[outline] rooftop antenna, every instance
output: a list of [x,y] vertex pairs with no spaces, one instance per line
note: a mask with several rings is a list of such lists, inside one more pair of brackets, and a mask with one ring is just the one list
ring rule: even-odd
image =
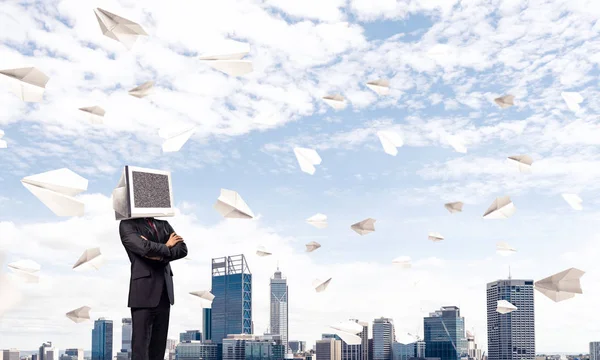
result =
[[511,280],[512,279],[511,274],[511,270],[509,265],[509,273],[508,280]]
[[279,271],[279,260],[277,260],[277,271]]

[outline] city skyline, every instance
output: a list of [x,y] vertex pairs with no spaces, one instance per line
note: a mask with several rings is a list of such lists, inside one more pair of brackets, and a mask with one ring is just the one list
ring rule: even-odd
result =
[[[467,329],[474,333],[482,350],[487,350],[487,283],[506,278],[510,268],[514,278],[537,281],[574,266],[586,272],[582,279],[583,294],[557,303],[535,292],[536,352],[585,352],[590,341],[600,339],[598,240],[600,145],[600,92],[597,86],[600,3],[590,0],[401,0],[268,0],[224,0],[212,3],[172,0],[168,10],[158,1],[99,0],[97,4],[71,0],[32,1],[6,2],[1,5],[0,70],[34,66],[49,77],[41,103],[24,103],[0,80],[0,125],[7,148],[0,149],[0,347],[36,350],[43,341],[52,340],[58,349],[90,347],[92,322],[103,316],[116,322],[131,315],[127,306],[130,264],[119,238],[111,194],[125,165],[171,170],[175,216],[167,219],[189,247],[187,259],[174,262],[175,304],[171,309],[169,338],[187,329],[202,329],[203,300],[188,293],[211,289],[211,259],[230,254],[244,254],[252,271],[252,333],[264,333],[270,326],[269,280],[278,262],[289,283],[289,335],[311,346],[333,324],[353,318],[369,322],[382,316],[394,320],[397,335],[414,334],[429,311],[451,305],[459,307]],[[24,177],[66,167],[89,180],[88,189],[75,197],[86,205],[83,217],[58,217],[20,183]],[[248,43],[254,72],[238,77],[225,75],[198,59],[230,40]],[[138,23],[149,33],[130,49],[103,35],[93,12],[95,5]],[[237,191],[254,213],[254,219],[226,219],[213,208],[222,188]],[[196,132],[179,152],[163,153],[159,128],[180,122],[197,124]],[[7,264],[28,258],[41,265],[39,284],[13,283]],[[517,210],[510,219],[483,219],[484,212],[497,197],[509,196]],[[301,170],[293,149],[298,147],[315,149],[322,159],[312,176]],[[72,269],[82,253],[99,246],[106,263],[97,270]],[[394,157],[383,149],[378,132],[396,131],[405,142]],[[79,107],[102,106],[106,111],[103,124],[91,124]],[[154,93],[145,98],[131,97],[127,91],[147,81],[155,81]],[[508,156],[531,155],[531,175],[509,164]],[[91,321],[75,323],[64,314],[84,306],[90,307]],[[347,108],[336,111],[321,98],[337,94],[345,96]],[[371,217],[376,231],[360,236],[351,225]],[[577,112],[563,100],[562,92],[579,92],[583,98]],[[389,79],[389,95],[378,95],[366,82]],[[564,200],[561,193],[581,195],[583,210],[577,210]],[[327,215],[327,227],[315,227],[305,221],[316,214]],[[514,106],[502,108],[493,99],[514,94]],[[505,257],[495,252],[500,241],[518,250]],[[332,278],[326,290],[317,294],[312,281]],[[462,213],[450,213],[443,204],[463,201]],[[400,256],[411,257],[411,269],[391,263]],[[467,152],[454,149],[451,135],[463,140]],[[429,232],[441,233],[445,240],[429,241]],[[314,241],[322,246],[308,253],[305,244]],[[273,255],[256,256],[260,245]],[[115,324],[117,340],[122,329]]]

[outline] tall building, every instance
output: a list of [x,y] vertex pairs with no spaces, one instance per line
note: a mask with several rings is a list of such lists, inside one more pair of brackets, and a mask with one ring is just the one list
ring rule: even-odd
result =
[[304,341],[303,341],[292,340],[288,341],[288,346],[291,351],[295,354],[297,353],[301,353],[306,351],[306,342]]
[[47,341],[40,346],[38,352],[37,360],[45,360],[45,356],[46,348],[50,348],[52,347],[52,343],[51,341]]
[[392,343],[392,360],[408,360],[412,358],[425,358],[425,349],[426,345],[424,341],[418,341],[406,344],[397,342]]
[[3,360],[20,360],[20,351],[14,348],[10,348],[12,349],[7,349],[2,351],[3,355]]
[[[488,354],[488,360],[535,360],[535,327],[534,304],[534,280],[514,280],[509,278],[508,280],[499,280],[487,284],[487,320]],[[501,314],[496,311],[498,300],[505,300],[516,306],[518,310],[505,314]]]
[[362,326],[362,331],[356,335],[361,338],[361,344],[353,345],[349,345],[342,339],[338,335],[334,334],[322,334],[322,338],[323,340],[331,338],[341,341],[341,360],[368,360],[368,348],[369,344],[368,333],[368,323],[359,321],[355,319],[348,320],[355,322]]
[[92,355],[91,360],[113,360],[113,321],[104,318],[100,318],[94,322],[94,328],[92,331]]
[[373,325],[373,360],[391,360],[392,354],[392,343],[395,342],[395,336],[394,327],[392,319],[383,317],[374,320]]
[[254,335],[246,334],[229,334],[226,338],[222,339],[222,360],[245,360],[245,356],[246,342],[255,340],[256,337]]
[[455,306],[446,306],[424,318],[424,340],[426,344],[425,352],[427,358],[439,358],[442,360],[456,360],[467,356],[467,341],[465,335],[465,329],[464,318],[460,317],[460,309]]
[[175,358],[178,360],[196,360],[200,359],[205,360],[216,360],[219,358],[218,353],[218,344],[206,343],[206,344],[199,341],[194,340],[189,342],[182,342],[178,344],[175,349]]
[[286,349],[281,335],[277,334],[267,334],[263,336],[258,336],[253,340],[249,340],[245,342],[245,360],[284,360],[286,353]]
[[125,352],[126,353],[131,352],[132,327],[132,319],[130,318],[122,318],[122,339],[121,352]]
[[[215,297],[212,304],[212,315],[211,322],[212,332],[211,337],[212,341],[218,344],[223,343],[223,339],[230,334],[252,334],[252,276],[244,255],[237,255],[212,259],[212,292]],[[225,354],[225,348],[223,348],[223,354]]]
[[341,360],[342,343],[341,340],[337,340],[334,338],[329,338],[325,339],[316,341],[315,350],[316,350],[315,355],[318,360]]
[[589,360],[600,360],[600,342],[590,342],[589,345]]
[[78,349],[66,349],[65,351],[65,355],[67,355],[71,357],[71,360],[84,360],[84,350],[80,348]]
[[482,360],[483,354],[481,349],[479,349],[475,341],[475,337],[471,332],[467,330],[466,332],[467,336],[467,348],[469,360]]
[[270,282],[270,328],[272,334],[278,334],[281,336],[281,340],[287,352],[288,346],[288,331],[289,327],[288,312],[288,287],[286,278],[282,277],[282,274],[278,268]]
[[180,336],[179,340],[180,342],[195,341],[201,341],[202,339],[202,333],[198,330],[188,330],[185,332],[180,333]]
[[203,337],[203,341],[212,340],[212,329],[211,325],[212,313],[212,308],[203,308],[203,326],[202,331]]

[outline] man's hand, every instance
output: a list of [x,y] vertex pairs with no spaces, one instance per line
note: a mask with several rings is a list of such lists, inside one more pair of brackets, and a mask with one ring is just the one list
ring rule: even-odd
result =
[[171,248],[180,242],[184,241],[183,240],[182,238],[175,233],[171,233],[170,237],[166,244],[167,246],[167,247]]

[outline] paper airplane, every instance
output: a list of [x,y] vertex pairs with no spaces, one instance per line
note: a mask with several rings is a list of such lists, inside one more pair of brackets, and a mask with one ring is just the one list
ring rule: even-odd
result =
[[312,252],[321,247],[322,246],[318,243],[314,241],[312,241],[304,246],[306,246],[306,252]]
[[571,111],[576,112],[580,110],[580,106],[579,104],[584,100],[583,98],[579,93],[575,92],[562,92],[561,95],[565,102],[567,106]]
[[455,213],[462,212],[463,204],[462,202],[453,202],[449,203],[447,203],[443,206],[452,214]]
[[340,110],[344,109],[347,105],[347,103],[342,95],[337,94],[335,95],[328,95],[323,97],[322,99],[330,106],[334,109],[336,110]]
[[36,68],[34,67],[0,70],[0,74],[3,75],[2,80],[4,80],[10,88],[10,90],[24,102],[40,102],[43,100],[43,96],[47,82],[49,81],[49,77]]
[[91,248],[84,251],[83,253],[77,261],[73,266],[73,270],[89,270],[93,269],[98,270],[102,266],[104,262],[104,258],[101,253],[100,248]]
[[320,165],[322,161],[321,157],[319,155],[315,150],[306,148],[300,148],[296,147],[298,148],[294,148],[294,153],[296,157],[302,171],[311,175],[313,175],[315,171],[315,165]]
[[508,157],[508,161],[513,165],[517,167],[521,173],[530,173],[533,160],[530,155],[513,155],[515,156],[510,156]]
[[5,134],[3,130],[0,130],[0,148],[7,148],[7,142],[3,140],[1,140]]
[[510,107],[514,105],[514,98],[516,98],[512,95],[507,95],[494,99],[494,102],[498,105],[503,109]]
[[371,81],[366,84],[366,86],[378,94],[383,96],[388,95],[390,90],[389,87],[389,80],[385,79],[379,79],[377,80]]
[[39,264],[31,260],[21,260],[8,264],[8,268],[20,279],[27,283],[39,283],[39,273],[41,268]]
[[259,246],[257,249],[256,254],[261,257],[272,255],[272,253],[267,251],[265,247],[263,246]]
[[332,278],[327,279],[329,280],[324,281],[324,282],[318,279],[315,279],[312,284],[316,291],[317,292],[319,293],[324,291],[328,286]]
[[411,263],[411,258],[407,256],[400,256],[392,261],[393,264],[401,268],[406,269],[411,268],[412,264]]
[[440,233],[436,232],[429,232],[428,235],[428,239],[434,242],[438,242],[444,240],[444,238]]
[[163,152],[176,152],[180,150],[183,146],[196,131],[196,126],[194,125],[187,124],[180,126],[170,126],[164,127],[159,130],[159,136],[165,140],[162,146]]
[[580,283],[580,279],[585,273],[585,272],[575,268],[571,268],[538,281],[534,285],[536,289],[549,298],[556,302],[559,302],[573,297],[577,294],[583,294]]
[[129,95],[139,98],[142,98],[149,95],[152,91],[154,86],[154,81],[148,81],[128,91]]
[[506,219],[512,216],[516,212],[516,208],[512,202],[509,196],[497,197],[483,215],[483,219]]
[[241,59],[250,53],[250,45],[246,43],[242,43],[235,41],[230,41],[226,44],[225,48],[212,54],[205,54],[198,59],[215,69],[231,76],[241,76],[253,72],[253,66],[251,61]]
[[501,314],[506,314],[514,311],[519,309],[517,307],[506,300],[498,300],[497,303],[497,307],[496,311]]
[[188,293],[190,294],[199,297],[210,302],[211,302],[214,300],[215,296],[209,291],[195,291],[193,292]]
[[90,107],[83,107],[78,109],[86,113],[88,120],[93,124],[101,124],[105,121],[103,119],[105,114],[105,110],[99,106],[94,106]]
[[323,214],[319,213],[318,213],[305,220],[309,223],[309,224],[317,228],[322,229],[327,227],[328,225],[327,220],[327,216]]
[[505,242],[498,242],[496,245],[496,250],[497,254],[504,256],[508,256],[514,254],[517,250]]
[[378,131],[377,134],[383,147],[385,152],[390,155],[396,156],[398,152],[397,148],[403,146],[403,140],[400,135],[393,131]]
[[564,200],[575,210],[581,210],[583,209],[582,204],[583,200],[576,194],[572,194],[565,193],[561,194]]
[[451,145],[456,152],[463,153],[467,153],[467,150],[461,138],[457,136],[453,135],[447,135],[446,137],[446,141],[447,141],[449,145]]
[[374,222],[375,224],[376,220],[371,218],[368,218],[352,225],[351,224],[351,229],[358,233],[358,234],[362,236],[375,231]]
[[363,331],[363,326],[353,321],[345,321],[329,327],[335,330],[335,334],[341,338],[347,345],[360,345],[362,341],[362,338],[356,335]]
[[89,311],[90,313],[91,308],[87,306],[84,306],[66,313],[66,316],[74,322],[77,323],[81,323],[87,321],[85,320],[90,320],[90,316]]
[[214,207],[223,217],[228,218],[233,218],[252,219],[254,216],[253,212],[238,193],[232,190],[225,189],[221,189],[221,193],[214,206]]
[[132,48],[138,36],[146,36],[148,35],[140,25],[136,23],[97,7],[94,11],[103,35],[120,42],[129,50]]
[[50,171],[26,177],[21,180],[22,184],[57,216],[82,216],[84,213],[84,203],[74,198],[75,195],[87,190],[88,180],[66,168]]

